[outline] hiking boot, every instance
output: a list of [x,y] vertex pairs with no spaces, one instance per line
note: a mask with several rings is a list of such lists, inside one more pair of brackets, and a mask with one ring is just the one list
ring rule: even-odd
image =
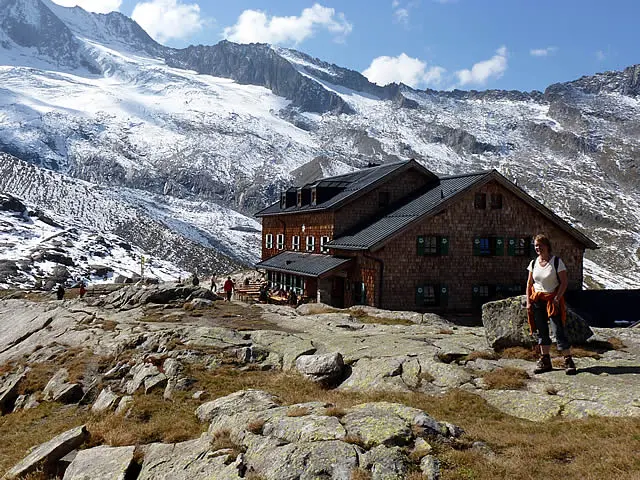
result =
[[539,374],[547,372],[552,371],[553,369],[550,357],[551,356],[547,354],[541,356],[538,361],[534,370],[534,374]]
[[578,372],[577,371],[575,364],[571,356],[565,356],[564,359],[564,366],[566,375],[574,375]]

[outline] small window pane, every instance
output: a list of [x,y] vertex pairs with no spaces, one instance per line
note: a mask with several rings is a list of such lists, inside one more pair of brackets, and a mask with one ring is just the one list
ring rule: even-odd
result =
[[480,255],[491,255],[490,239],[486,237],[484,238],[480,238],[480,245],[479,247]]
[[486,194],[484,193],[476,193],[475,196],[475,200],[474,204],[476,209],[486,209]]
[[425,246],[424,248],[425,254],[432,255],[436,255],[438,252],[438,241],[437,237],[433,236],[428,236],[426,237],[425,238]]
[[502,194],[498,193],[492,193],[491,196],[491,209],[502,209]]

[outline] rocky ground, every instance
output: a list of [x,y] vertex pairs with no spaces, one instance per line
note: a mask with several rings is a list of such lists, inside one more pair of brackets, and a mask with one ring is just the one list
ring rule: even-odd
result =
[[[640,329],[594,330],[594,335],[576,350],[578,375],[569,377],[559,367],[547,374],[533,376],[534,361],[523,335],[524,315],[518,301],[508,300],[485,312],[487,327],[460,327],[436,315],[385,311],[369,308],[338,310],[314,303],[297,308],[224,302],[207,290],[179,284],[143,286],[129,286],[103,297],[55,301],[44,295],[0,300],[0,408],[6,420],[61,404],[77,407],[77,425],[38,447],[17,464],[26,451],[2,468],[11,468],[3,478],[19,478],[34,471],[43,478],[183,478],[348,479],[439,478],[447,463],[441,464],[443,448],[463,449],[491,459],[497,455],[486,443],[465,438],[462,428],[429,415],[426,411],[393,400],[400,398],[446,398],[453,393],[483,398],[489,407],[518,421],[541,422],[594,417],[640,417]],[[193,409],[180,415],[204,426],[166,443],[131,437],[130,441],[108,442],[115,428],[98,436],[95,431],[118,418],[139,422],[139,406],[153,398],[159,398],[159,405],[179,405]],[[318,389],[284,399],[273,393],[275,374],[298,390]],[[230,378],[244,379],[246,387],[233,392]],[[230,384],[224,394],[217,386],[223,379]],[[341,396],[360,399],[339,406]],[[150,409],[141,424],[150,423]]]

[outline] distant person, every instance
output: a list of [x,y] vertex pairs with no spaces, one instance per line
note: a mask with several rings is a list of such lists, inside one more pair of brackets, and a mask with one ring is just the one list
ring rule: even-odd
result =
[[250,282],[250,281],[249,277],[245,277],[244,282],[243,281],[244,285],[245,286],[249,286]]
[[294,290],[292,290],[289,292],[289,296],[288,301],[289,305],[295,308],[297,306],[298,302],[298,297]]
[[59,283],[56,292],[57,300],[63,300],[65,294],[65,290],[63,285]]
[[259,301],[264,303],[268,303],[269,301],[269,293],[268,284],[265,282],[261,284],[259,291]]
[[564,366],[566,375],[573,375],[577,372],[576,367],[571,355],[571,348],[566,331],[566,308],[564,296],[568,285],[568,279],[566,266],[561,259],[552,255],[552,247],[549,238],[541,233],[534,238],[534,248],[538,255],[529,265],[526,302],[530,329],[531,333],[537,332],[540,351],[541,356],[534,371],[535,375],[553,370],[550,355],[551,340],[549,330],[550,324],[556,337],[558,349],[564,357]]
[[194,272],[192,278],[192,284],[194,287],[198,286],[200,282],[198,276],[196,275],[198,274]]
[[223,288],[224,291],[226,296],[226,301],[231,301],[232,294],[235,287],[234,282],[232,281],[230,275],[225,282]]
[[215,276],[213,276],[211,277],[210,286],[210,291],[217,293],[217,281]]
[[84,281],[81,281],[80,284],[79,290],[79,294],[80,298],[83,298],[86,293],[86,289]]

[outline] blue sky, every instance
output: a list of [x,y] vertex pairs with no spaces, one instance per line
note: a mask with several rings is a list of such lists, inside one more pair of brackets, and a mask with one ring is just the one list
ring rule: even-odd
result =
[[603,71],[620,69],[640,62],[635,39],[640,11],[640,2],[629,0],[596,1],[592,0],[368,0],[318,1],[292,0],[260,1],[176,0],[52,0],[66,6],[77,5],[98,12],[118,10],[136,20],[157,40],[164,44],[177,47],[193,44],[214,44],[224,38],[243,43],[258,41],[294,48],[331,63],[362,72],[371,80],[381,84],[401,80],[417,88],[435,88],[544,90],[548,85]]

